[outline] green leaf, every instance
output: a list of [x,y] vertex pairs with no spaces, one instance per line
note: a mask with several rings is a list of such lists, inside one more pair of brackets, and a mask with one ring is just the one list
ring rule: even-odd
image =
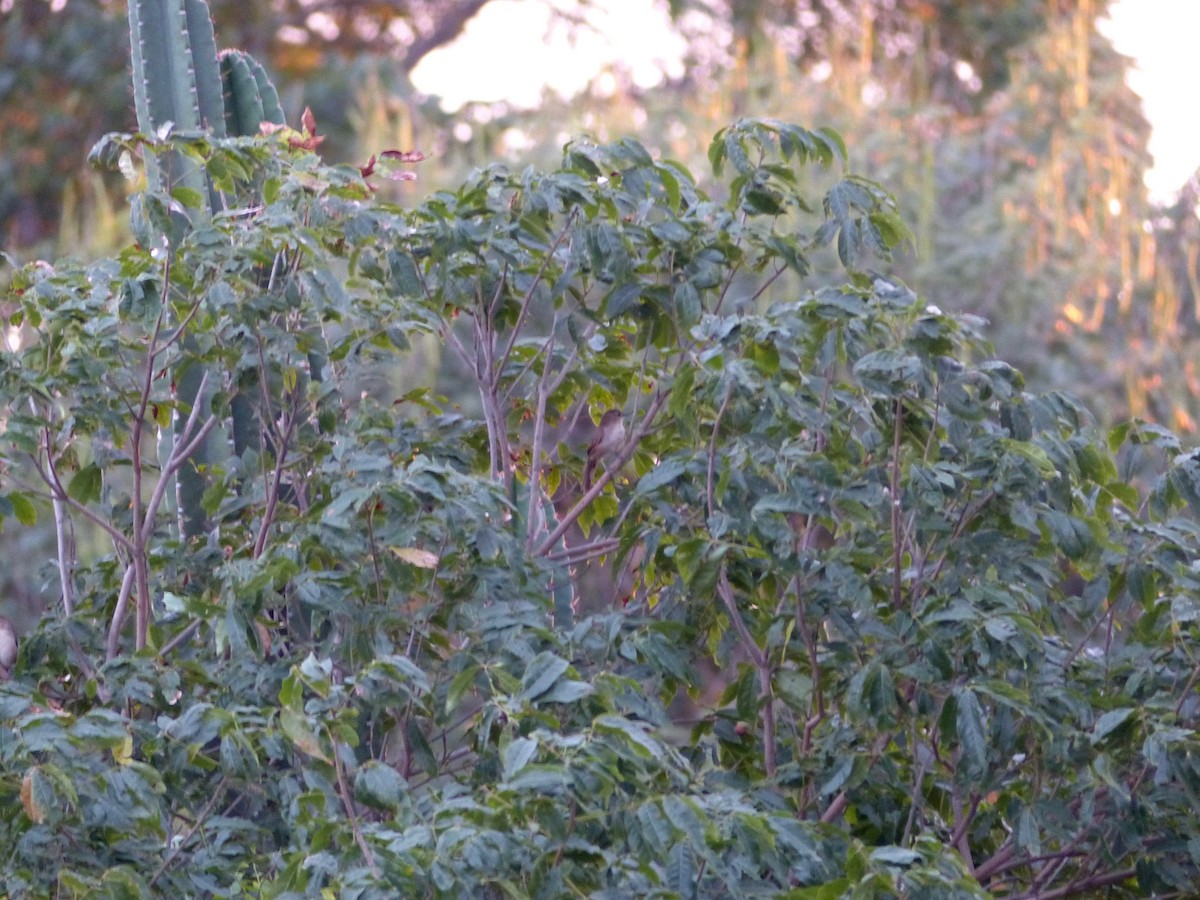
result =
[[280,713],[280,725],[284,734],[293,744],[296,748],[306,755],[328,763],[330,760],[318,731],[309,718],[302,713],[290,708],[284,708]]
[[408,792],[408,783],[392,766],[377,760],[367,760],[358,769],[355,775],[353,788],[355,800],[373,808],[395,812],[400,809]]
[[907,868],[921,861],[921,855],[915,851],[895,846],[885,846],[873,850],[869,856],[872,861],[886,865]]
[[548,692],[570,667],[569,662],[547,651],[543,651],[530,661],[522,679],[522,687],[518,699],[525,702],[532,702]]
[[660,759],[663,754],[663,747],[647,733],[643,725],[615,715],[605,715],[598,717],[592,725],[598,730],[618,733],[624,736],[639,755],[649,758]]
[[11,503],[14,516],[21,525],[28,527],[36,526],[37,518],[36,507],[26,495],[14,492],[8,495],[7,499]]
[[71,498],[82,504],[100,500],[103,477],[101,469],[94,463],[90,463],[79,470],[68,483],[67,492]]
[[725,135],[728,129],[722,129],[715,134],[709,145],[708,152],[709,163],[714,175],[719,177],[722,173],[725,156]]
[[1094,724],[1090,740],[1093,745],[1098,744],[1115,731],[1137,711],[1133,708],[1119,708],[1107,712],[1100,716]]
[[816,129],[815,134],[824,138],[828,146],[836,152],[838,160],[846,167],[849,163],[849,155],[843,138],[839,132],[831,127],[827,126],[822,126]]
[[405,719],[404,731],[409,751],[420,768],[430,777],[437,776],[439,767],[437,759],[417,719],[413,717]]
[[447,692],[445,708],[447,712],[454,710],[468,690],[472,689],[482,669],[479,665],[469,665],[455,675],[451,682]]
[[687,465],[686,460],[678,458],[669,458],[661,462],[639,479],[633,493],[633,497],[644,497],[672,483],[686,471]]
[[1017,847],[1028,852],[1033,857],[1041,854],[1040,831],[1038,823],[1032,811],[1028,806],[1024,806],[1019,814],[1014,835],[1015,842]]
[[567,704],[574,703],[583,698],[590,695],[594,692],[592,685],[585,681],[561,679],[538,699],[539,704],[548,704],[552,703]]
[[171,191],[171,196],[183,206],[190,209],[203,209],[207,208],[207,202],[200,192],[194,189],[181,185],[174,187]]
[[848,896],[854,896],[851,892],[851,881],[846,878],[838,878],[822,885],[793,889],[786,894],[787,900],[840,900]]
[[501,753],[501,758],[503,769],[503,776],[505,780],[510,780],[530,763],[538,751],[538,741],[532,738],[517,738],[508,744]]
[[957,699],[956,730],[958,741],[963,753],[962,777],[976,779],[986,773],[988,756],[986,731],[982,708],[974,692],[967,688],[956,690],[955,695]]
[[921,375],[923,368],[920,357],[891,348],[887,348],[869,353],[858,360],[853,367],[854,375],[861,379],[868,388],[890,395],[897,395],[906,393],[912,389]]

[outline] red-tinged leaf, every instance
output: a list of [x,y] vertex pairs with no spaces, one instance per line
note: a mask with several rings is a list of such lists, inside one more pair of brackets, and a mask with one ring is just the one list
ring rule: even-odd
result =
[[26,814],[34,823],[41,824],[45,822],[54,800],[54,794],[50,783],[38,766],[34,766],[26,771],[23,777],[20,792],[22,805]]
[[315,117],[310,108],[306,106],[301,118],[302,127],[305,133],[309,135],[316,135],[316,130]]
[[364,166],[359,167],[360,174],[365,178],[368,177],[374,173],[377,160],[376,156],[373,153],[372,155]]
[[420,151],[410,151],[386,150],[381,152],[381,157],[398,162],[407,163],[413,163],[420,162],[426,159],[426,154]]
[[309,135],[303,136],[294,136],[288,138],[288,145],[293,148],[313,151],[326,139],[322,136]]

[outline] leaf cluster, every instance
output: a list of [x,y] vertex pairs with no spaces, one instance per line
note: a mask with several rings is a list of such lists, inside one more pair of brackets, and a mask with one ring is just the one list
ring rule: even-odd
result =
[[[210,216],[207,197],[146,191],[138,202],[140,243],[95,264],[34,265],[15,272],[5,297],[23,342],[0,355],[2,513],[23,526],[51,514],[63,539],[54,572],[63,602],[23,643],[14,678],[0,687],[0,877],[8,894],[352,896],[1045,896],[1186,892],[1197,878],[1196,540],[1197,464],[1166,431],[1134,422],[1103,438],[1075,400],[1028,394],[1018,371],[992,357],[974,322],[931,308],[885,268],[908,234],[886,190],[852,173],[839,136],[771,121],[740,121],[716,135],[709,160],[729,177],[723,199],[708,197],[688,171],[631,141],[570,143],[555,171],[487,169],[409,209],[379,201],[359,169],[331,166],[285,141],[172,134],[111,136],[96,154],[117,162],[165,146],[204,167],[228,205]],[[166,485],[196,437],[232,417],[244,403],[265,436],[206,463],[208,535],[184,539]],[[582,480],[590,423],[614,405],[626,412],[627,438],[590,486]],[[165,372],[216,372],[206,403],[188,406]],[[448,354],[445,370],[423,381],[407,363],[431,341]],[[96,530],[105,548],[91,557],[71,554],[70,531]],[[806,166],[832,166],[823,195],[807,196]],[[438,394],[453,379],[478,398],[460,408]],[[169,446],[160,439],[173,414],[186,424]]]

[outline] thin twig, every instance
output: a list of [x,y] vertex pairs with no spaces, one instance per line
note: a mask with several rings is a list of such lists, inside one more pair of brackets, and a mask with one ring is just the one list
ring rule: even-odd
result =
[[36,472],[49,489],[48,494],[44,495],[37,489],[11,474],[7,476],[9,481],[27,491],[40,496],[48,496],[52,502],[57,499],[67,504],[70,508],[86,518],[106,533],[118,547],[127,551],[132,551],[132,543],[127,536],[84,504],[80,503],[70,496],[61,481],[56,470],[51,463],[47,469],[43,468],[40,460],[34,455],[30,453],[29,458]]
[[267,539],[274,521],[280,494],[288,447],[295,430],[298,417],[295,410],[295,400],[293,396],[289,404],[290,408],[286,415],[283,427],[278,429],[278,443],[275,449],[275,464],[266,498],[266,504],[258,534],[253,549],[253,558],[258,559],[265,550]]
[[212,795],[202,808],[195,821],[185,833],[172,843],[172,848],[163,861],[149,879],[148,886],[152,887],[156,880],[165,873],[177,857],[185,848],[190,840],[201,827],[222,795],[227,778],[223,775],[213,790]]
[[759,686],[763,696],[762,717],[763,722],[764,770],[769,779],[774,776],[777,764],[776,733],[770,662],[766,654],[754,639],[743,619],[728,578],[726,566],[722,564],[717,581],[718,592],[727,610],[730,620],[754,666],[759,677]]
[[377,878],[381,875],[376,864],[373,853],[363,837],[342,766],[339,757],[336,743],[331,740],[332,748],[332,757],[340,795],[345,809],[356,841],[372,874]]
[[550,327],[550,333],[545,346],[547,355],[538,384],[536,394],[536,407],[528,484],[529,488],[526,523],[526,551],[531,550],[539,527],[539,517],[535,518],[535,511],[540,511],[542,495],[542,447],[545,429],[546,406],[548,401],[547,376],[550,370],[551,352],[558,320],[557,312]]
[[[554,242],[544,255],[538,270],[525,293],[517,318],[510,331],[509,337],[497,360],[494,361],[493,378],[498,378],[501,369],[506,365],[532,304],[533,296],[554,256],[559,247],[566,238],[578,215],[578,207],[572,209]],[[494,303],[488,315],[494,320],[499,308]],[[503,273],[501,283],[503,284]]]
[[902,567],[903,541],[901,517],[900,474],[901,431],[903,418],[903,403],[898,397],[894,405],[894,414],[893,441],[891,467],[891,524],[893,547],[893,567],[892,580],[893,608],[899,611],[903,602],[903,588]]
[[547,554],[546,559],[552,562],[560,562],[568,564],[576,564],[586,560],[603,556],[611,553],[620,546],[620,541],[616,538],[604,538],[595,541]]
[[164,658],[189,639],[202,623],[203,619],[198,618],[193,620],[173,638],[168,641],[160,650],[158,654],[159,658]]

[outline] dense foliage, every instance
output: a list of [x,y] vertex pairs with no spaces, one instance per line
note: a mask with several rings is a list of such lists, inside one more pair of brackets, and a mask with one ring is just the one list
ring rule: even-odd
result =
[[[1135,423],[1102,437],[1069,397],[1029,395],[1017,370],[991,358],[973,323],[932,308],[886,271],[888,255],[908,234],[886,191],[851,173],[838,135],[774,122],[742,121],[718,133],[708,155],[723,192],[707,197],[689,172],[631,142],[571,144],[554,171],[487,169],[407,210],[376,199],[371,186],[387,173],[325,166],[297,139],[114,135],[96,151],[128,172],[139,151],[169,149],[202,165],[230,203],[214,214],[195,191],[141,195],[138,244],[92,264],[36,264],[14,272],[6,296],[22,339],[0,357],[6,526],[56,521],[60,607],[24,639],[13,679],[0,687],[0,889],[11,895],[522,896],[1067,896],[1107,888],[1119,895],[1187,893],[1198,882],[1196,568],[1200,465],[1163,429]],[[256,410],[266,439],[208,464],[207,535],[183,539],[168,487],[196,444],[243,402]],[[626,410],[629,438],[587,491],[580,486],[589,422],[614,405]],[[427,359],[435,347],[452,359],[440,377],[466,380],[478,401],[456,408],[429,377],[395,384],[396,360]],[[195,367],[218,379],[210,404],[187,408],[166,374]],[[93,561],[73,555],[73,533],[98,528],[112,549]]]

